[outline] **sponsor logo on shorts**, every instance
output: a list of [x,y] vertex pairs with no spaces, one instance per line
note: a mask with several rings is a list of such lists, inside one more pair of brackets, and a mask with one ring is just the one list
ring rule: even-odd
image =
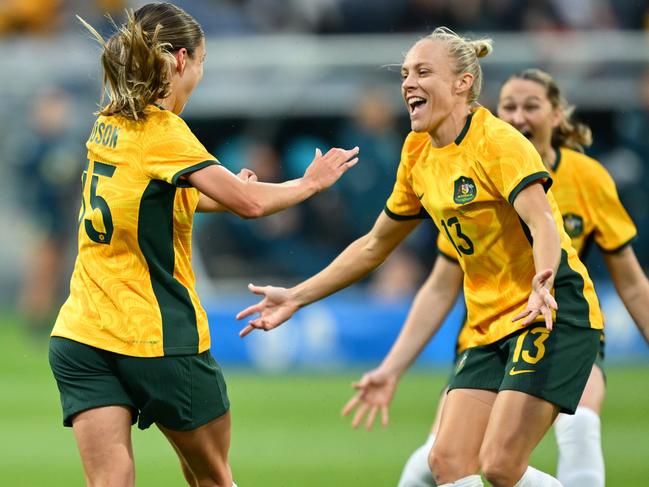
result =
[[525,373],[531,373],[535,372],[535,370],[527,369],[517,370],[516,371],[515,366],[510,369],[509,374],[510,375],[512,376]]

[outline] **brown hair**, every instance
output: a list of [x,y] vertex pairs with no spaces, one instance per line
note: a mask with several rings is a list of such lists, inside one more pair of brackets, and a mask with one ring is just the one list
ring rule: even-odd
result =
[[566,147],[583,152],[585,146],[590,146],[592,142],[592,136],[591,129],[586,125],[580,122],[576,122],[571,119],[575,109],[575,105],[569,105],[561,93],[559,88],[556,82],[550,74],[539,69],[527,69],[511,76],[508,80],[514,79],[529,80],[537,83],[545,88],[546,95],[553,108],[559,108],[562,112],[562,119],[558,126],[553,130],[552,139],[552,145],[555,147]]
[[450,29],[446,27],[438,27],[432,33],[424,38],[427,39],[444,42],[447,46],[449,55],[455,60],[455,73],[458,74],[467,72],[473,75],[474,81],[469,93],[468,100],[469,105],[475,103],[479,97],[482,87],[482,70],[480,65],[478,59],[486,56],[493,51],[492,40],[487,38],[473,41],[460,36]]
[[[102,94],[99,114],[104,115],[120,115],[135,120],[143,118],[145,108],[159,99],[168,97],[170,93],[170,73],[176,62],[173,53],[184,47],[191,58],[204,36],[202,29],[196,20],[180,8],[169,3],[150,3],[135,11],[127,10],[127,19],[107,41],[89,24],[79,17],[82,23],[102,46],[101,62],[103,69]],[[106,93],[110,101],[102,107]]]

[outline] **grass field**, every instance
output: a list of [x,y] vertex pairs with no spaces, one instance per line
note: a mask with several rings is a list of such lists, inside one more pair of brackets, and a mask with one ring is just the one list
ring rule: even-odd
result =
[[[233,435],[231,463],[239,487],[319,487],[394,486],[404,461],[412,450],[424,440],[433,414],[437,395],[445,378],[445,371],[431,374],[420,371],[410,373],[403,380],[392,408],[390,428],[369,432],[352,430],[337,414],[350,394],[349,384],[361,371],[333,375],[317,374],[259,375],[249,371],[232,371],[225,367],[233,407]],[[71,430],[62,428],[57,390],[48,367],[46,342],[26,338],[11,321],[0,319],[0,486],[23,487],[83,486],[83,477]],[[611,367],[608,371],[608,395],[603,415],[603,433],[607,470],[608,487],[649,487],[649,366],[631,367]],[[138,486],[184,486],[176,458],[158,430],[152,428],[143,432],[133,429]],[[539,469],[554,471],[556,449],[551,433],[536,450],[532,463]]]

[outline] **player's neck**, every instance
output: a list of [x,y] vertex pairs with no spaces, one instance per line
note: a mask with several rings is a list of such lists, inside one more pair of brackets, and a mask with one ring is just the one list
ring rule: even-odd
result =
[[429,132],[430,138],[434,147],[440,148],[448,145],[455,141],[465,127],[470,110],[468,106],[464,104],[455,107],[448,116],[444,118],[434,131]]
[[546,168],[551,170],[554,169],[556,162],[556,152],[552,146],[552,145],[548,144],[547,146],[540,147],[536,147],[536,148],[540,155],[544,165]]

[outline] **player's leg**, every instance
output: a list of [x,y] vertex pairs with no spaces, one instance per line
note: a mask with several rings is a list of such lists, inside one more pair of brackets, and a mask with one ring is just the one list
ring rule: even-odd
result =
[[605,394],[605,383],[602,370],[598,365],[594,365],[578,407],[574,415],[561,414],[555,423],[555,431],[559,452],[557,471],[557,477],[565,487],[603,487],[605,483],[605,474],[604,461],[601,444],[601,427],[599,414]]
[[49,361],[60,392],[65,426],[72,426],[80,453],[88,486],[133,485],[135,475],[131,442],[130,429],[136,416],[134,404],[115,373],[114,362],[115,354],[60,337],[52,337],[50,341]]
[[529,455],[553,423],[559,411],[573,414],[585,387],[599,348],[599,331],[571,326],[558,322],[551,333],[543,326],[534,325],[511,335],[502,341],[502,350],[508,353],[507,363],[480,453],[481,466],[484,474],[494,487],[507,486],[560,486],[559,481],[547,474],[528,467]]
[[[509,487],[518,483],[522,478],[528,466],[528,460],[531,452],[554,422],[559,410],[557,406],[543,399],[518,391],[505,390],[498,393],[493,408],[480,453],[480,462],[484,476],[494,487]],[[549,476],[548,481],[553,478]]]
[[[480,449],[491,412],[492,406],[497,395],[494,391],[474,389],[452,389],[447,395],[441,417],[439,430],[436,439],[429,456],[429,464],[437,485],[452,484],[466,478],[471,478],[479,472],[479,455]],[[472,482],[465,485],[473,485]]]
[[448,386],[449,390],[441,413],[440,424],[429,458],[429,464],[436,482],[441,487],[446,484],[468,486],[483,486],[479,474],[479,453],[493,404],[500,386],[507,358],[507,354],[501,350],[499,343],[489,345],[470,348],[464,351],[458,358],[454,373]]
[[198,486],[197,480],[190,468],[187,462],[182,455],[178,448],[169,437],[167,437],[178,457],[180,462],[183,475],[189,486],[196,487]]
[[191,485],[206,487],[210,486],[219,487],[229,487],[233,485],[232,476],[228,461],[228,454],[230,442],[231,428],[230,412],[226,413],[204,425],[190,431],[175,431],[158,424],[158,426],[172,444],[192,474],[196,483]]
[[408,459],[403,470],[397,487],[435,487],[436,485],[428,463],[428,458],[436,437],[439,426],[441,414],[448,390],[445,387],[439,399],[434,422],[426,442],[415,450]]
[[86,478],[86,482],[89,487],[134,486],[135,474],[131,437],[132,412],[130,408],[123,406],[105,406],[84,411],[74,416],[72,420],[72,425],[80,454]]
[[206,351],[198,355],[157,357],[153,358],[124,357],[119,363],[120,373],[127,382],[140,413],[139,428],[144,429],[155,423],[170,442],[179,457],[185,478],[189,485],[232,487],[232,477],[228,463],[228,453],[230,442],[230,424],[229,403],[225,382],[220,368],[210,353]]

